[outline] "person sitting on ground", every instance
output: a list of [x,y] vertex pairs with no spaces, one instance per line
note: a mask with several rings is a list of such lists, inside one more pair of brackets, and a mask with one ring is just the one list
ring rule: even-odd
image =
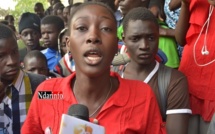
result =
[[47,47],[48,48],[42,51],[41,51],[46,57],[48,63],[48,67],[51,72],[57,64],[61,58],[61,56],[58,50],[58,36],[62,29],[64,29],[64,23],[62,19],[60,17],[51,15],[44,17],[41,21],[41,29],[42,39],[44,43],[45,47],[46,45]]
[[[155,59],[158,50],[159,32],[159,25],[156,18],[148,9],[141,7],[135,8],[128,12],[125,17],[123,21],[123,31],[122,38],[127,48],[128,53],[130,56],[131,60],[128,64],[121,66],[114,67],[113,70],[119,73],[123,78],[130,79],[139,80],[149,84],[152,88],[156,96],[160,109],[160,113],[162,114],[164,123],[164,128],[166,125],[167,134],[187,134],[188,130],[189,116],[191,115],[191,111],[189,103],[188,85],[186,77],[180,72],[174,69],[170,68],[158,63]],[[165,85],[163,84],[168,83]],[[164,131],[165,134],[165,128]]]
[[110,65],[113,58],[118,49],[117,42],[118,42],[117,35],[117,24],[114,14],[110,8],[101,3],[97,3],[87,2],[89,3],[84,3],[75,10],[71,16],[71,21],[69,25],[69,36],[67,42],[68,47],[72,54],[76,64],[76,72],[65,78],[58,78],[47,80],[37,88],[37,91],[56,91],[62,92],[64,98],[59,100],[55,99],[47,100],[38,100],[37,95],[35,95],[31,104],[29,113],[25,122],[22,128],[22,133],[43,133],[48,130],[55,134],[59,133],[61,117],[63,113],[67,113],[69,107],[73,104],[82,104],[88,107],[91,121],[97,120],[99,125],[104,126],[106,134],[120,134],[118,133],[126,134],[130,133],[153,134],[160,134],[161,124],[161,118],[156,98],[151,89],[150,86],[140,81],[122,79],[117,73],[110,72]]

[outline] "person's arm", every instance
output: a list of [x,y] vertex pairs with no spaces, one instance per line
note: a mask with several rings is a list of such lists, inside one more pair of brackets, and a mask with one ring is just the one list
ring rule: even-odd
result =
[[177,41],[179,45],[184,46],[186,43],[186,34],[188,30],[189,26],[190,13],[189,10],[189,2],[185,1],[187,0],[182,0],[181,5],[181,9],[178,21],[176,25],[175,34],[176,41]]
[[168,88],[168,89],[167,111],[166,128],[168,134],[186,134],[188,133],[188,129],[189,117],[191,115],[191,111],[189,102],[188,83],[186,77],[181,73],[176,70],[172,70],[171,82]]
[[159,35],[162,36],[171,37],[175,38],[175,29],[169,29],[160,27],[159,30]]
[[173,11],[181,7],[181,0],[171,0],[169,4],[169,10],[172,11]]
[[166,126],[167,134],[187,134],[188,132],[188,126],[190,114],[170,114],[168,115],[167,116]]

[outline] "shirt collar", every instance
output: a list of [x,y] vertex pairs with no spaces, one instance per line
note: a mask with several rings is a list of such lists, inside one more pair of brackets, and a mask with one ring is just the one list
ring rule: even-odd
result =
[[[119,82],[119,86],[116,92],[108,99],[103,107],[106,109],[107,108],[113,105],[120,106],[124,106],[127,102],[130,96],[130,91],[129,87],[126,83],[127,80],[121,78],[117,73],[111,72],[110,75],[117,78]],[[77,73],[72,73],[74,74],[67,76],[69,77],[63,78],[63,82],[62,80],[61,85],[64,97],[65,101],[68,101],[70,103],[77,103],[77,101],[73,94],[72,89],[70,85],[71,85],[71,81],[75,78],[76,74]]]
[[13,86],[19,91],[21,87],[21,85],[23,81],[24,76],[24,72],[20,69],[18,74],[14,81],[13,81],[11,85],[15,85]]
[[47,51],[53,53],[57,53],[58,51],[54,49],[50,48],[47,48]]

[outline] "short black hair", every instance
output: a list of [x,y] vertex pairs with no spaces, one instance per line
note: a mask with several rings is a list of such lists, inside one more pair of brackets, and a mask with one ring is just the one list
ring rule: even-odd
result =
[[14,20],[14,16],[12,15],[6,15],[4,19],[7,20],[8,20],[10,17],[13,22]]
[[113,10],[107,5],[103,3],[99,2],[85,2],[87,3],[83,3],[76,8],[75,9],[73,13],[72,11],[72,14],[70,14],[69,26],[68,24],[69,28],[69,35],[70,33],[70,29],[71,21],[76,13],[80,10],[87,6],[92,5],[98,5],[103,7],[107,9],[112,16],[115,22],[116,23],[117,23]]
[[158,20],[157,19],[153,14],[153,13],[146,8],[142,7],[137,7],[139,8],[135,8],[129,11],[126,15],[123,21],[123,31],[126,32],[129,21],[133,20],[134,21],[138,20],[147,21],[151,21],[153,23],[159,28]]
[[11,28],[6,25],[2,24],[0,24],[0,39],[3,39],[13,37],[16,41],[16,36],[14,32],[13,32]]
[[29,52],[28,52],[24,58],[23,62],[24,64],[24,68],[26,66],[27,60],[34,57],[38,59],[40,59],[44,61],[45,61],[45,62],[48,67],[47,62],[47,60],[44,54],[42,53],[38,50],[33,50]]
[[41,21],[41,25],[51,24],[55,26],[59,31],[60,32],[63,28],[64,30],[65,25],[64,27],[64,22],[60,17],[53,15],[47,15],[49,16],[45,16]]
[[34,7],[42,7],[43,10],[44,8],[44,7],[42,3],[41,2],[37,2]]

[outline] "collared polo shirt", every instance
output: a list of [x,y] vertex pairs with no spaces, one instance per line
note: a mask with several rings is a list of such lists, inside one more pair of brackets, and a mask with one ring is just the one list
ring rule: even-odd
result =
[[[153,93],[151,88],[146,84],[140,81],[122,79],[119,75],[115,73],[111,73],[111,76],[117,78],[119,81],[119,86],[115,93],[113,93],[110,97],[105,103],[95,118],[96,119],[98,120],[99,125],[104,126],[106,130],[106,134],[136,134],[134,133],[143,134],[160,134],[162,122],[155,96]],[[37,89],[36,93],[39,91],[62,91],[63,99],[43,99],[45,100],[38,99],[38,94],[33,97],[29,112],[26,120],[22,128],[22,133],[26,134],[35,133],[44,133],[47,128],[51,128],[52,133],[56,134],[59,133],[61,118],[62,114],[66,114],[69,107],[73,104],[77,104],[77,101],[73,93],[71,86],[71,82],[75,77],[75,73],[65,78],[56,78],[47,80],[40,85]],[[94,118],[90,118],[91,122]]]

